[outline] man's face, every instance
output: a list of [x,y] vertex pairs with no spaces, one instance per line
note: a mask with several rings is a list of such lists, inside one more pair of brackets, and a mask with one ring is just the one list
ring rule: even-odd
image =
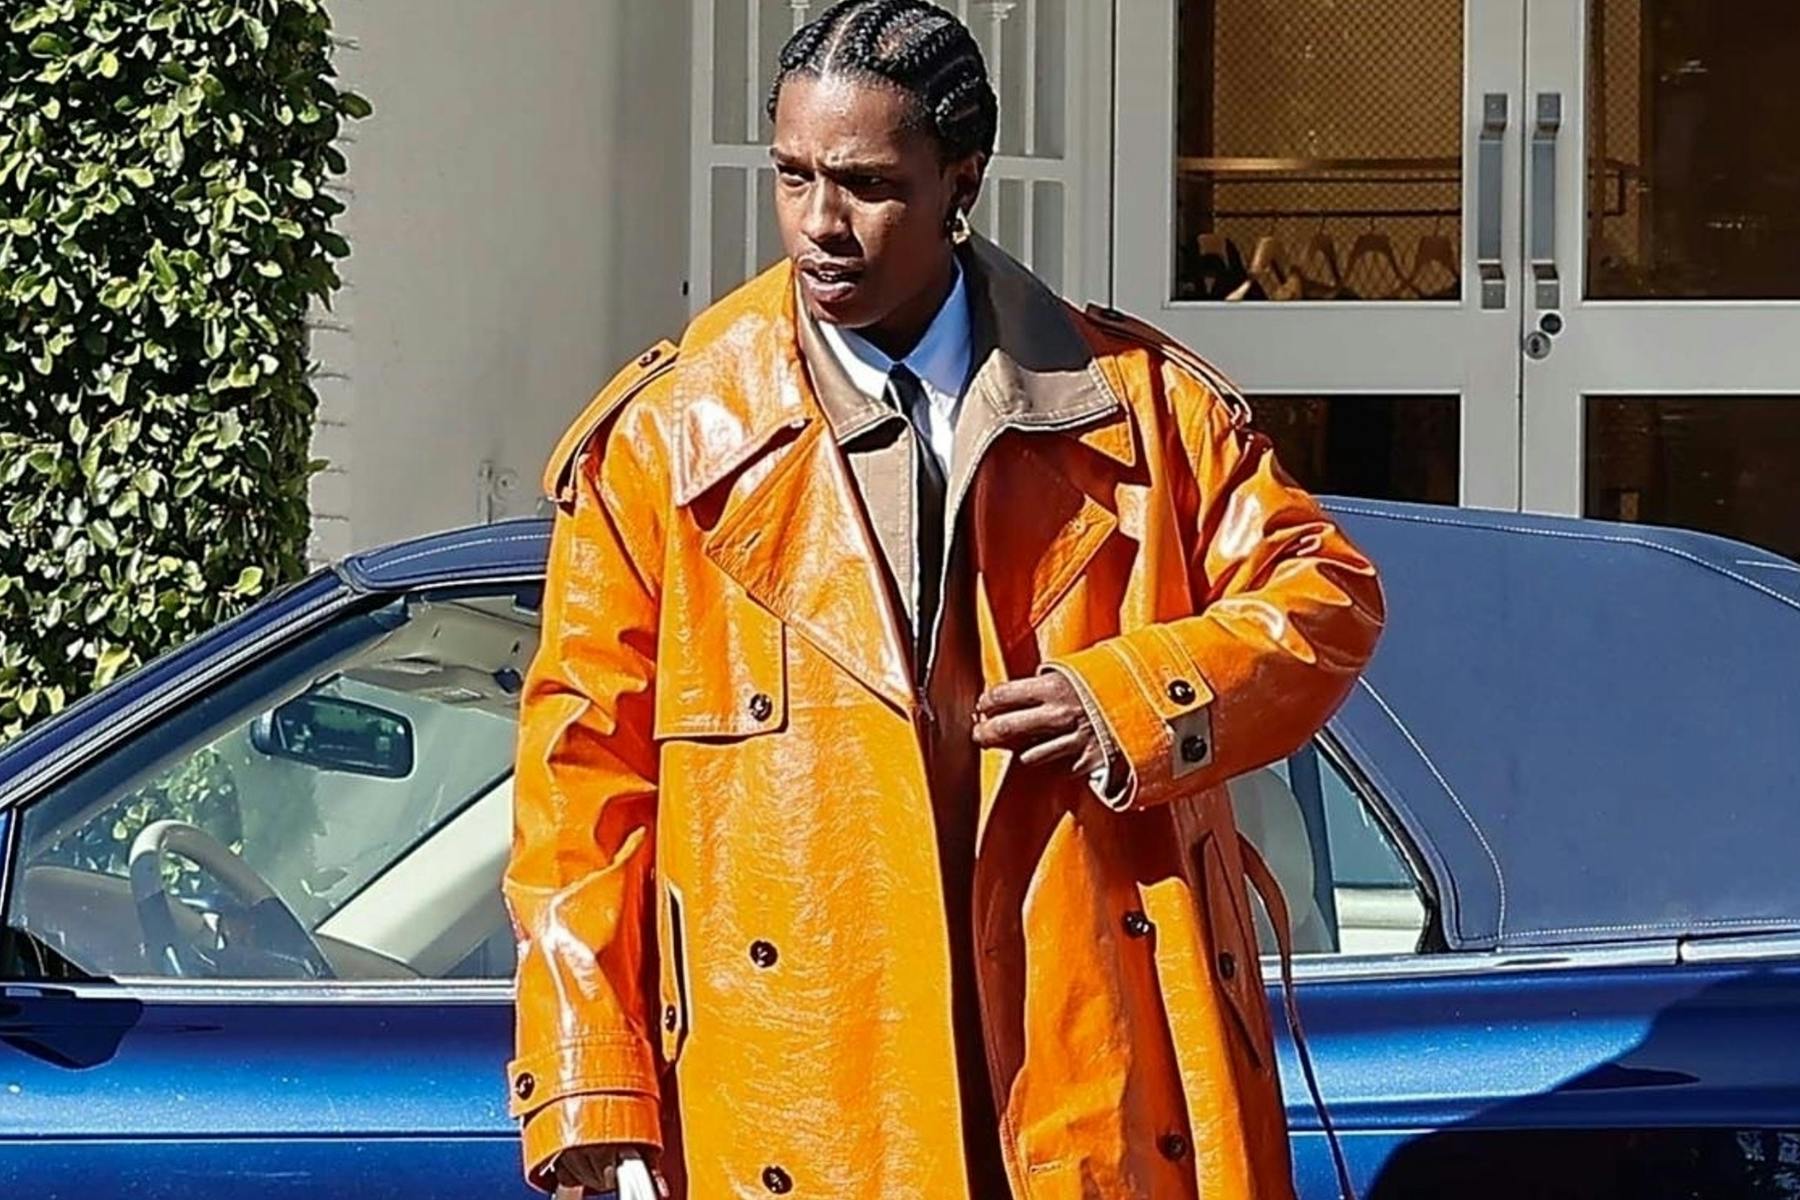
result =
[[797,270],[801,294],[815,319],[872,334],[887,331],[917,336],[941,299],[950,271],[950,245],[944,227],[955,207],[972,203],[981,178],[981,155],[946,164],[931,136],[908,126],[909,99],[896,89],[842,77],[791,76],[782,86],[777,107],[772,155],[776,168],[776,209],[785,249]]

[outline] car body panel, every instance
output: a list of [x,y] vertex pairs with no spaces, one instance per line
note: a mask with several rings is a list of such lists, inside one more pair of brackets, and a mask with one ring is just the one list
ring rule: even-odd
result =
[[[9,987],[0,998],[0,1175],[22,1195],[47,1196],[83,1177],[107,1179],[107,1194],[153,1195],[182,1177],[237,1182],[261,1195],[338,1195],[345,1186],[393,1187],[395,1166],[415,1172],[434,1155],[454,1171],[433,1172],[428,1195],[524,1196],[515,1132],[506,1115],[501,1064],[511,1047],[511,1004],[507,989],[423,987],[384,1001],[362,987],[332,998],[319,989],[243,988],[234,996],[171,984],[112,987]],[[129,1153],[133,1141],[162,1152],[140,1160]]]

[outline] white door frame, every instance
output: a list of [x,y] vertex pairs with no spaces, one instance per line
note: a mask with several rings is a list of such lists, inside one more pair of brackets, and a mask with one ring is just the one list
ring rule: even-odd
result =
[[[1212,358],[1252,395],[1453,394],[1460,398],[1461,499],[1464,504],[1511,509],[1519,506],[1519,346],[1523,283],[1517,269],[1521,191],[1521,61],[1525,0],[1465,0],[1462,299],[1455,301],[1228,303],[1172,301],[1170,231],[1175,228],[1176,0],[1131,0],[1118,10],[1114,293],[1119,306],[1143,316]],[[1502,174],[1497,190],[1505,287],[1504,304],[1483,308],[1478,238],[1484,98],[1492,93],[1506,98],[1507,126],[1500,147]]]
[[[1551,341],[1548,356],[1524,361],[1523,505],[1530,510],[1574,515],[1583,512],[1585,448],[1583,416],[1586,398],[1605,395],[1716,396],[1800,393],[1800,301],[1586,300],[1588,5],[1582,0],[1529,0],[1526,90],[1535,109],[1539,94],[1561,95],[1563,122],[1554,150],[1554,258],[1560,283],[1562,332]],[[1529,269],[1529,246],[1545,213],[1542,204],[1527,204],[1526,254],[1520,266]],[[1544,311],[1534,291],[1527,300],[1526,327],[1536,329]]]

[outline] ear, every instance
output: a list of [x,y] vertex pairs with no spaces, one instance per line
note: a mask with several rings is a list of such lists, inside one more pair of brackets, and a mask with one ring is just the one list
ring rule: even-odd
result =
[[980,196],[988,163],[988,155],[976,152],[947,164],[946,173],[954,203],[954,208],[966,214],[973,210]]

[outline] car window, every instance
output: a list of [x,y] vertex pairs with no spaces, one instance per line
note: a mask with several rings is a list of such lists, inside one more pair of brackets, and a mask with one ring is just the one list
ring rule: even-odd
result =
[[[1425,895],[1398,844],[1332,755],[1313,743],[1292,757],[1232,781],[1230,788],[1238,826],[1263,854],[1282,889],[1289,914],[1293,945],[1296,955],[1384,955],[1414,953],[1421,948],[1429,920]],[[1258,933],[1264,954],[1276,952],[1272,929],[1258,903]]]
[[275,979],[503,978],[512,973],[512,941],[498,887],[508,841],[518,691],[538,638],[530,596],[506,594],[412,596],[343,617],[271,658],[217,685],[26,807],[7,922],[27,974]]

